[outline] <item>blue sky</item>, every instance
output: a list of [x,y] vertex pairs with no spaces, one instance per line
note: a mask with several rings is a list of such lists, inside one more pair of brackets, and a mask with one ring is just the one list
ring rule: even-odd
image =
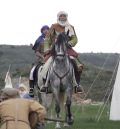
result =
[[81,52],[116,52],[120,53],[120,1],[118,0],[58,0],[42,0],[44,1],[38,0],[0,0],[0,44],[4,44],[25,45],[29,45],[31,42],[33,45],[36,39],[40,34],[40,29],[42,25],[46,24],[50,26],[57,21],[57,13],[62,10],[67,12],[68,14],[68,19],[70,23],[71,24],[75,27],[76,33],[79,41],[75,48],[76,51]]

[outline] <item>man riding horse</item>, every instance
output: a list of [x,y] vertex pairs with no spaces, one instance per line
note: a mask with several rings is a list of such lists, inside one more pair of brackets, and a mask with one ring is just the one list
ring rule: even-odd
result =
[[35,83],[34,72],[36,68],[36,66],[44,64],[44,44],[43,46],[44,40],[45,38],[48,33],[49,27],[46,25],[44,25],[41,29],[41,34],[35,42],[35,43],[32,49],[35,51],[36,59],[36,61],[30,72],[29,82],[30,92],[29,90],[29,95],[32,97],[34,97],[34,91],[33,93]]
[[[52,25],[50,29],[49,28],[49,32],[44,41],[44,52],[45,60],[47,61],[46,64],[48,65],[45,65],[49,68],[50,65],[52,61],[50,57],[51,57],[51,51],[52,43],[54,43],[58,34],[63,32],[68,33],[69,40],[68,45],[69,43],[69,48],[67,50],[68,55],[73,59],[77,67],[77,72],[81,73],[79,75],[81,74],[83,68],[83,64],[80,63],[79,57],[77,53],[78,52],[76,52],[71,48],[73,47],[77,44],[78,40],[73,26],[69,24],[68,19],[68,14],[66,12],[62,11],[60,11],[57,15],[57,23]],[[77,92],[81,92],[82,90],[81,86],[80,85],[80,75],[79,77],[79,81],[75,82],[77,81],[73,79],[74,84],[75,88],[76,86]],[[41,92],[46,92],[48,88],[48,86],[43,85],[42,89],[41,87]],[[45,77],[46,75],[47,73],[45,73]],[[47,70],[45,71],[47,72]]]

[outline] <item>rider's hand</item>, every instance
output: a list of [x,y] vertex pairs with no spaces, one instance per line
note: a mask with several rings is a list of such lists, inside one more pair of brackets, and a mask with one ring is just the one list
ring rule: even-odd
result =
[[48,55],[50,52],[50,50],[48,50],[44,52],[44,56]]
[[37,56],[43,59],[44,61],[44,56],[37,51],[36,52],[36,56]]
[[72,47],[70,42],[69,41],[67,45],[70,49]]
[[84,65],[82,64],[81,63],[78,67],[78,69],[81,73],[83,70]]

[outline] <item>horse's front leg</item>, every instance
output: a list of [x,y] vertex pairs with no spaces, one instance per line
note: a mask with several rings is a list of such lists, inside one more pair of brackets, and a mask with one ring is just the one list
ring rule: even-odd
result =
[[66,93],[66,97],[65,110],[66,114],[65,119],[66,123],[68,123],[68,125],[72,125],[74,121],[73,118],[71,111],[71,104],[72,100],[71,102],[72,96],[72,89],[68,88],[70,89],[67,89]]
[[[61,118],[60,117],[60,109],[61,111],[60,107],[59,96],[59,92],[55,89],[53,92],[54,97],[55,101],[55,110],[57,119]],[[60,123],[61,122],[57,122],[56,125],[55,129],[56,128],[58,128],[56,129],[61,128]]]

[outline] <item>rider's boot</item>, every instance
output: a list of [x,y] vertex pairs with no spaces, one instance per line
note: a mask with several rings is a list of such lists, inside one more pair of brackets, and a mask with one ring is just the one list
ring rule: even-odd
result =
[[34,80],[29,80],[29,96],[33,98],[34,96]]
[[77,64],[79,76],[80,76],[78,80],[77,81],[77,85],[75,87],[75,93],[82,93],[84,91],[81,85],[80,86],[80,81],[81,75],[83,68],[83,63],[82,65],[79,59],[79,58],[78,56],[75,60],[76,64]]
[[[80,79],[78,83],[77,82],[78,85],[76,87],[76,91],[77,93],[81,93],[84,92],[84,91],[81,85],[80,84]],[[80,77],[83,69],[83,65],[81,63],[78,68],[78,72],[80,73]]]
[[84,90],[83,89],[81,85],[77,85],[75,88],[75,93],[83,93]]
[[82,64],[79,58],[80,57],[78,57],[74,58],[74,59],[78,68],[78,72],[82,73],[84,65]]
[[[80,79],[76,88],[77,93],[81,93],[84,92],[84,91],[81,85],[80,84]],[[80,72],[80,77],[83,69],[83,64],[79,64],[78,69],[79,74]]]
[[74,92],[77,93],[82,93],[83,91],[83,89],[80,84],[80,80],[78,83],[75,78],[74,76],[73,78],[73,82]]

